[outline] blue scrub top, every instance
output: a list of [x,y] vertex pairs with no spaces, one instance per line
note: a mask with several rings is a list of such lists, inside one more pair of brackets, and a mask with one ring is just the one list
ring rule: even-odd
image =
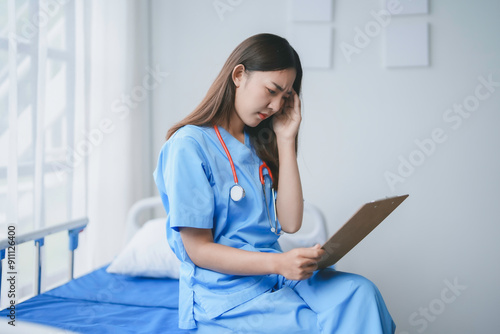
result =
[[[271,289],[278,281],[277,275],[245,276],[223,274],[196,266],[190,259],[183,245],[179,231],[179,227],[188,227],[212,229],[214,242],[233,247],[250,251],[269,252],[281,252],[277,235],[271,231],[265,204],[269,208],[273,225],[274,217],[271,196],[271,181],[265,169],[267,204],[265,202],[259,177],[259,167],[262,162],[251,145],[249,136],[245,131],[245,144],[241,143],[224,129],[219,127],[221,135],[233,159],[239,183],[245,189],[246,195],[241,201],[236,202],[230,199],[230,189],[235,183],[228,158],[212,127],[203,127],[188,125],[178,130],[163,146],[160,153],[156,170],[153,175],[167,213],[167,239],[172,249],[181,262],[179,289],[179,327],[186,329],[196,328],[194,313],[194,303],[199,304],[209,318],[213,318]],[[279,233],[281,228],[277,221]]]

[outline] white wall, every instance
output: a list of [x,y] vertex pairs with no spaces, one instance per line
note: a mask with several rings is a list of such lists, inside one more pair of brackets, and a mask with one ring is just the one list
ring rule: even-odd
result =
[[[430,22],[430,67],[389,69],[383,67],[383,35],[377,36],[348,63],[339,48],[341,42],[353,43],[356,27],[362,28],[373,19],[369,11],[382,9],[382,2],[337,0],[334,4],[334,18],[331,24],[334,34],[333,67],[327,70],[305,70],[303,85],[303,122],[301,130],[299,161],[306,199],[316,204],[324,211],[331,234],[364,202],[382,197],[410,193],[409,199],[366,239],[338,263],[338,269],[363,274],[378,285],[398,326],[397,333],[489,333],[498,331],[494,315],[500,306],[500,269],[498,265],[500,222],[498,210],[500,182],[500,134],[500,87],[496,86],[489,97],[481,101],[479,107],[455,129],[443,117],[448,109],[475,95],[480,76],[500,82],[500,19],[500,2],[493,0],[470,1],[430,0],[430,14],[396,19],[405,21],[422,20]],[[211,1],[175,1],[153,0],[153,64],[170,73],[166,83],[154,92],[153,164],[168,128],[192,110],[200,101],[232,49],[245,38],[255,33],[270,32],[287,36],[291,25],[288,17],[289,1],[230,1],[237,4],[220,19]],[[428,139],[436,128],[441,130],[446,140],[435,145],[435,150],[391,189],[384,176],[386,172],[398,173],[399,157],[418,157],[416,140]],[[454,284],[459,284],[458,290],[448,288]]]

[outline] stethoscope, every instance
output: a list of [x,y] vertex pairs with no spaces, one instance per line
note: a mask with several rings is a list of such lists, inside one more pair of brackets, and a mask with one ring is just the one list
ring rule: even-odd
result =
[[[215,132],[228,158],[231,168],[233,176],[234,181],[234,185],[230,189],[230,196],[233,201],[237,202],[241,200],[245,197],[245,191],[243,187],[238,183],[238,179],[234,164],[230,153],[218,129],[217,125],[214,125]],[[267,170],[272,183],[274,180],[270,169],[264,161],[259,168],[259,176],[262,187],[270,228],[273,233],[280,235],[277,231],[277,222],[276,199],[276,195],[275,191],[271,186],[273,209],[274,207],[274,227],[271,221],[271,216],[269,210],[267,197],[265,189],[265,178],[263,172],[264,168]]]

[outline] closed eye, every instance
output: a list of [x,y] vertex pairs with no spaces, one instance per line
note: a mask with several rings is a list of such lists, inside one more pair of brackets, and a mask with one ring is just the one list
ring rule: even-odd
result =
[[276,91],[272,90],[273,89],[268,89],[268,92],[272,95],[276,94]]

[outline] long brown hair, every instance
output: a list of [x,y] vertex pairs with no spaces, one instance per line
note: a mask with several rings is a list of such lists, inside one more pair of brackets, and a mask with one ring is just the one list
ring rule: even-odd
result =
[[[296,76],[292,87],[296,93],[300,95],[302,76],[302,68],[298,54],[284,38],[271,34],[259,34],[248,38],[235,48],[228,58],[222,69],[200,104],[187,116],[169,129],[166,137],[167,141],[178,129],[188,124],[202,126],[224,125],[229,126],[230,114],[234,111],[235,95],[235,85],[232,79],[233,69],[240,64],[244,65],[246,71],[277,71],[292,68],[296,69]],[[255,127],[246,127],[253,145],[259,158],[264,161],[270,168],[274,178],[273,188],[277,188],[279,176],[279,160],[276,136],[273,130],[272,116]],[[295,150],[297,151],[297,136],[295,140]]]

